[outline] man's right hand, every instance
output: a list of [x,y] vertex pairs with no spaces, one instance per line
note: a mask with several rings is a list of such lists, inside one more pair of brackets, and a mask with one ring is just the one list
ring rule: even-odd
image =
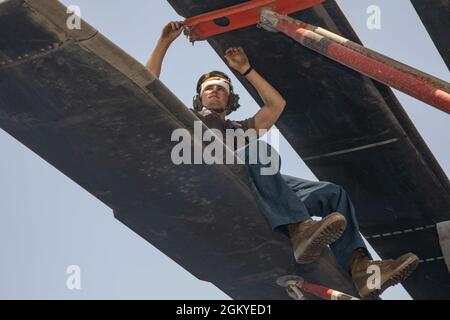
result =
[[148,61],[145,67],[158,78],[160,77],[163,61],[167,51],[171,45],[173,41],[179,37],[184,28],[183,22],[170,21],[163,29],[161,36]]
[[179,37],[182,32],[184,28],[184,27],[182,23],[183,22],[171,21],[163,28],[160,40],[166,42],[171,43]]

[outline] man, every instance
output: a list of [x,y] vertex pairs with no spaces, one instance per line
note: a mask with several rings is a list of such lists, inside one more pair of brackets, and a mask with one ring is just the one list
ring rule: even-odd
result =
[[[348,195],[342,187],[328,182],[314,182],[277,173],[273,175],[262,175],[259,170],[261,164],[245,165],[251,187],[255,194],[258,206],[273,229],[290,237],[296,261],[301,264],[311,263],[319,257],[323,248],[329,245],[341,267],[350,274],[362,298],[374,298],[381,294],[386,288],[402,281],[417,267],[419,260],[414,254],[408,253],[394,260],[373,261],[360,234],[353,205]],[[264,102],[264,106],[252,118],[241,121],[231,121],[226,119],[227,115],[238,108],[238,97],[234,92],[230,79],[223,73],[216,71],[203,75],[197,85],[197,95],[194,101],[194,112],[210,129],[220,129],[223,133],[227,129],[244,129],[269,130],[276,122],[284,110],[286,103],[282,96],[262,77],[252,68],[243,48],[228,48],[225,54],[228,65],[245,77],[256,89]],[[164,28],[160,39],[147,64],[148,70],[158,77],[160,76],[163,59],[172,42],[182,33],[183,25],[179,22],[170,22]],[[366,284],[371,273],[367,273],[369,266],[378,266],[380,273],[380,286],[375,288]],[[319,222],[311,219],[312,215],[323,217]]]

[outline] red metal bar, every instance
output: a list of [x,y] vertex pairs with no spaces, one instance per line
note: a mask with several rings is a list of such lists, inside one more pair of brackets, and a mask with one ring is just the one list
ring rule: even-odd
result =
[[299,288],[300,288],[313,294],[321,298],[328,300],[359,300],[359,299],[349,295],[332,289],[317,285],[306,282],[303,282],[298,284]]
[[[252,0],[244,3],[223,9],[207,13],[194,17],[188,19],[184,21],[184,25],[187,26],[188,34],[191,41],[199,41],[204,40],[212,36],[257,24],[260,20],[262,8],[267,8],[281,14],[288,14],[303,10],[326,1],[324,0]],[[217,19],[221,19],[227,23],[220,25],[216,23]]]
[[277,279],[277,284],[282,287],[286,288],[289,295],[291,297],[295,300],[309,300],[304,295],[302,291],[307,291],[311,293],[320,298],[328,300],[360,300],[360,299],[344,293],[325,287],[318,285],[312,284],[305,281],[302,277],[294,275],[287,275],[281,277]]
[[361,52],[356,51],[332,40],[307,29],[308,25],[306,23],[284,16],[279,15],[273,12],[265,11],[262,18],[262,22],[270,27],[287,35],[308,48],[324,55],[330,58],[380,82],[399,90],[447,113],[450,114],[450,94],[448,91],[434,87],[432,79],[425,79],[403,71],[394,66],[387,61],[380,61]]
[[360,53],[383,63],[385,63],[401,71],[409,74],[430,84],[438,89],[448,92],[450,92],[450,84],[429,74],[423,72],[419,70],[395,60],[363,46],[330,31],[304,22],[299,20],[295,20],[301,24],[303,28],[314,32],[322,36]]

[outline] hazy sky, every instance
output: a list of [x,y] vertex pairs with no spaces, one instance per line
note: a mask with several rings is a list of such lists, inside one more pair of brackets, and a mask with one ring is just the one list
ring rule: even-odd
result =
[[[0,244],[0,299],[50,299],[132,298],[139,299],[219,299],[228,297],[213,285],[198,280],[133,232],[114,219],[111,210],[7,134],[0,129]],[[337,0],[365,45],[450,82],[448,70],[431,41],[409,0]],[[92,0],[64,0],[65,5],[79,5],[83,18],[140,62],[145,63],[165,23],[170,20],[182,20],[165,1],[132,0],[124,1]],[[215,69],[227,71],[227,68],[206,43],[198,43],[193,47],[182,36],[171,48],[166,59],[161,79],[186,105],[190,105],[199,74]],[[405,95],[396,92],[399,99],[446,173],[450,170],[450,154],[446,137],[450,136],[450,116]],[[280,152],[283,158],[283,172],[309,179],[316,178],[286,143],[282,143]],[[241,119],[250,116],[258,110],[256,103],[234,78],[236,90],[241,96],[242,107],[232,118]],[[81,290],[69,290],[66,285],[67,276],[66,270],[71,264],[81,267]],[[381,10],[381,30],[369,30],[365,24],[369,15],[365,12],[370,5],[377,5]],[[405,299],[409,297],[401,287],[397,286],[385,292],[383,299]]]

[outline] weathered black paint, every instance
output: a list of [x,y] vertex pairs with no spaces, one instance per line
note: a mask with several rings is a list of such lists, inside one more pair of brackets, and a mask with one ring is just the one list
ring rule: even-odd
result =
[[302,267],[295,264],[288,240],[272,232],[257,208],[252,194],[246,183],[242,166],[174,166],[170,158],[170,152],[175,143],[170,141],[172,131],[177,128],[192,128],[193,114],[160,82],[147,72],[145,68],[86,25],[82,33],[65,29],[65,8],[56,1],[44,0],[11,0],[0,3],[0,127],[111,208],[117,218],[199,279],[211,282],[234,299],[288,299],[287,293],[276,285],[276,278],[289,274],[298,274],[312,282],[328,286],[355,295],[352,284],[328,252],[318,263]]
[[411,0],[413,5],[429,34],[436,46],[447,66],[450,70],[450,0]]

